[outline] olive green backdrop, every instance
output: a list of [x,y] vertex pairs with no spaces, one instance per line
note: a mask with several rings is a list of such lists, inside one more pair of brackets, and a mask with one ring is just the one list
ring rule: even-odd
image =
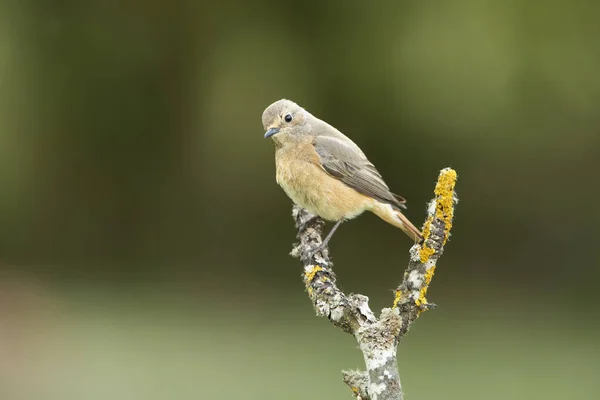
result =
[[[400,372],[408,399],[596,399],[600,394],[600,324],[598,302],[600,256],[598,252],[600,145],[600,5],[594,1],[355,1],[333,2],[104,0],[68,1],[0,1],[0,398],[4,399],[351,399],[340,378],[340,369],[362,367],[363,360],[352,338],[315,316],[300,281],[300,263],[287,255],[295,238],[290,201],[275,183],[273,144],[262,139],[261,113],[266,106],[283,97],[294,100],[354,139],[379,169],[392,189],[408,198],[408,217],[420,225],[439,170],[449,165],[459,172],[459,202],[453,235],[438,266],[428,297],[440,307],[422,315],[399,348]],[[405,235],[370,214],[343,225],[330,245],[342,289],[369,295],[374,310],[391,304],[393,287],[401,280],[411,243]]]

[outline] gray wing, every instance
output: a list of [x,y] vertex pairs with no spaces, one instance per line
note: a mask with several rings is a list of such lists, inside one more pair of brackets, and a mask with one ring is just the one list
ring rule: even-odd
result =
[[316,136],[313,143],[316,151],[320,157],[321,165],[326,172],[334,178],[338,179],[359,192],[382,202],[387,203],[399,208],[406,208],[405,204],[406,200],[400,196],[391,192],[378,171],[355,144],[349,140],[343,140],[339,138],[326,136]]

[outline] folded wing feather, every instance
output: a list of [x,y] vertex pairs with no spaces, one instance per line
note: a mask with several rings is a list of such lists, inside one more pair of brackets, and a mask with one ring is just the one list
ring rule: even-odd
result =
[[373,164],[369,161],[361,150],[353,142],[340,139],[336,137],[324,136],[315,136],[313,144],[320,158],[321,166],[328,174],[337,179],[361,193],[384,203],[388,203],[397,208],[406,208],[405,204],[406,200],[400,196],[392,193]]

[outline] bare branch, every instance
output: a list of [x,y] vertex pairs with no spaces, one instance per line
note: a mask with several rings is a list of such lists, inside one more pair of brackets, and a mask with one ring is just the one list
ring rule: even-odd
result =
[[378,319],[371,310],[366,296],[358,294],[345,295],[337,286],[327,248],[314,252],[322,242],[323,221],[297,206],[292,210],[298,231],[298,241],[290,255],[300,258],[304,266],[303,280],[317,315],[326,317],[336,326],[355,337],[364,357],[367,371],[343,371],[343,380],[349,387],[357,400],[386,400],[403,398],[396,356],[398,344],[421,312],[435,307],[425,297],[438,260],[449,237],[457,198],[454,191],[457,175],[454,170],[447,168],[440,172],[435,191],[435,197],[429,204],[426,221],[423,227],[424,240],[410,249],[410,259],[401,284],[396,290],[393,308],[383,308]]

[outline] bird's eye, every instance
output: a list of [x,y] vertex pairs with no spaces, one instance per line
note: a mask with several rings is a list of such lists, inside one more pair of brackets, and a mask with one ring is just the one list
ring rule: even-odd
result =
[[285,122],[290,123],[292,121],[293,117],[291,114],[286,114],[284,118]]

